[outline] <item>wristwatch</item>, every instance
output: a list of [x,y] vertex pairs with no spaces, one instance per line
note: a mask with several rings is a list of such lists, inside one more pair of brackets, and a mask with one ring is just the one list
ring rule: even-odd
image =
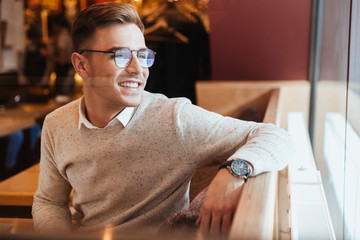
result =
[[235,176],[236,177],[246,180],[250,174],[251,173],[251,169],[249,165],[246,161],[240,159],[238,160],[229,160],[224,162],[220,165],[219,169],[226,168],[230,170],[231,174]]

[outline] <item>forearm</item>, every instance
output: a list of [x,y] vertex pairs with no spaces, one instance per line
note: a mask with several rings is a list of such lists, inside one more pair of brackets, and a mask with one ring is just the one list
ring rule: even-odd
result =
[[272,124],[268,124],[243,121],[237,119],[225,117],[190,105],[185,105],[182,109],[182,114],[176,119],[180,120],[174,125],[180,127],[177,131],[180,135],[181,142],[186,152],[194,158],[196,162],[213,161],[211,160],[224,161],[233,158],[243,159],[251,164],[253,168],[253,176],[268,171],[279,170],[286,166],[293,152],[293,148],[289,134],[284,130]]
[[71,231],[71,213],[68,205],[63,205],[49,202],[35,195],[32,211],[33,218],[34,224],[34,231],[38,233],[48,233],[46,234],[62,233]]
[[242,159],[248,162],[252,165],[253,171],[251,175],[257,175],[267,171],[280,170],[286,166],[293,152],[292,142],[289,135],[286,131],[271,124],[264,124],[250,133],[248,136],[245,144],[238,149],[230,158],[235,158]]

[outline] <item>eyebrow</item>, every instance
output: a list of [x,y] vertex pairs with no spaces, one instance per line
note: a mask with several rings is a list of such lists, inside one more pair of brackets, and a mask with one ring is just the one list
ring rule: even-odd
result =
[[127,48],[125,47],[111,47],[113,48],[106,50],[109,51],[114,51],[118,50],[122,48]]
[[[127,47],[112,47],[112,48],[107,50],[107,51],[111,51],[115,52],[115,51],[120,49],[125,48],[129,49],[131,51],[133,50]],[[137,51],[143,49],[148,49],[148,47],[146,46],[144,47],[142,47],[138,49],[136,49]]]

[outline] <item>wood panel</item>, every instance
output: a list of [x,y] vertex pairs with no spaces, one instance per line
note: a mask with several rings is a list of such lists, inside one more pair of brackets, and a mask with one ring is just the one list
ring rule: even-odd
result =
[[1,117],[0,115],[0,137],[5,136],[11,133],[28,128],[36,124],[35,118],[27,117]]
[[299,80],[297,81],[217,81],[198,81],[196,84],[197,103],[202,107],[225,115],[243,105],[247,102],[260,96],[268,92],[272,89],[277,88],[281,89],[279,96],[280,123],[282,128],[287,129],[287,113],[297,111],[304,112],[306,120],[308,119],[310,92],[310,85],[309,81]]
[[5,180],[0,183],[0,205],[7,206],[32,206],[33,200],[33,196],[36,191],[38,183],[39,171],[39,163]]

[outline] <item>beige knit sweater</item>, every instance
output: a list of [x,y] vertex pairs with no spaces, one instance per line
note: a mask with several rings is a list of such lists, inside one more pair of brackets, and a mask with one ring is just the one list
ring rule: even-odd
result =
[[77,213],[78,231],[98,231],[111,224],[117,232],[142,227],[149,227],[154,230],[176,212],[188,207],[189,201],[189,182],[197,166],[207,160],[217,158],[225,160],[232,157],[244,159],[252,163],[255,175],[266,171],[282,169],[287,163],[290,146],[288,134],[283,130],[272,125],[241,121],[213,113],[191,104],[189,100],[183,98],[169,99],[161,95],[144,92],[143,100],[125,129],[119,121],[101,129],[89,129],[84,126],[78,129],[79,115],[79,99],[58,109],[47,116],[43,125],[39,185],[34,198],[33,213],[35,231],[71,230],[71,216],[68,205],[71,189],[74,189],[72,204]]

